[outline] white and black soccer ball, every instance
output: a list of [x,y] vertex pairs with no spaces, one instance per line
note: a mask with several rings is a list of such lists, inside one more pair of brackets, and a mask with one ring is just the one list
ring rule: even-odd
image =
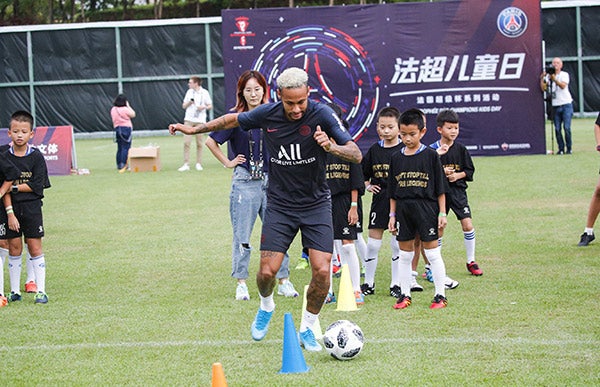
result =
[[336,359],[341,360],[350,360],[356,357],[362,350],[364,343],[364,336],[360,327],[351,321],[345,320],[338,320],[328,326],[323,336],[324,347],[329,354]]

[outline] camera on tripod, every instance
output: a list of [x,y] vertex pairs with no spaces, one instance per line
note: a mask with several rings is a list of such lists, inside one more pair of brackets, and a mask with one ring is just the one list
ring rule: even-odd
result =
[[550,75],[554,75],[556,71],[556,70],[553,65],[549,65],[545,68],[545,72]]

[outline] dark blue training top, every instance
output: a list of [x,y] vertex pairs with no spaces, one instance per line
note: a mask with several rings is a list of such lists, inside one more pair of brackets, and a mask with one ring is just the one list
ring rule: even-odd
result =
[[269,184],[267,193],[268,205],[279,208],[298,209],[310,208],[330,199],[330,195],[325,176],[326,153],[313,138],[317,125],[340,145],[346,144],[352,139],[333,110],[325,105],[309,100],[306,111],[300,120],[294,121],[288,120],[284,113],[283,104],[279,102],[261,105],[251,111],[240,113],[238,119],[241,128],[247,130],[258,127],[263,128],[266,143],[269,155]]

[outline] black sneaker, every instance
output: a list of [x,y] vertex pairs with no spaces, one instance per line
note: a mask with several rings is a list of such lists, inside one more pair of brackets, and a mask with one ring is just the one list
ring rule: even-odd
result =
[[375,290],[374,283],[373,286],[371,286],[367,283],[363,283],[360,287],[362,292],[364,296],[368,295],[372,295],[375,294]]
[[396,285],[390,287],[390,296],[391,296],[398,299],[399,298],[403,295],[402,294],[400,286]]
[[580,243],[579,241],[578,246],[588,246],[595,238],[594,234],[592,233],[591,235],[584,232],[581,236]]

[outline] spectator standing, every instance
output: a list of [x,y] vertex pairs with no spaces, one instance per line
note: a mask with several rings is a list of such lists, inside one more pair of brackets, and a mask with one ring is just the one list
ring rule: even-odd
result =
[[[196,76],[189,78],[188,84],[189,88],[185,94],[182,106],[185,111],[184,124],[193,127],[198,127],[201,123],[206,123],[208,110],[212,109],[212,100],[207,90],[202,87],[202,79]],[[204,135],[200,133],[190,135],[184,133],[184,164],[177,170],[181,172],[190,170],[190,150],[192,139],[195,138],[196,142],[196,163],[195,168],[199,171],[203,170],[202,163],[202,151]]]
[[115,139],[118,147],[116,157],[117,168],[120,173],[122,173],[126,171],[128,167],[128,154],[132,141],[132,127],[133,127],[131,119],[135,117],[136,113],[131,107],[125,95],[120,93],[115,99],[110,112],[115,132]]

